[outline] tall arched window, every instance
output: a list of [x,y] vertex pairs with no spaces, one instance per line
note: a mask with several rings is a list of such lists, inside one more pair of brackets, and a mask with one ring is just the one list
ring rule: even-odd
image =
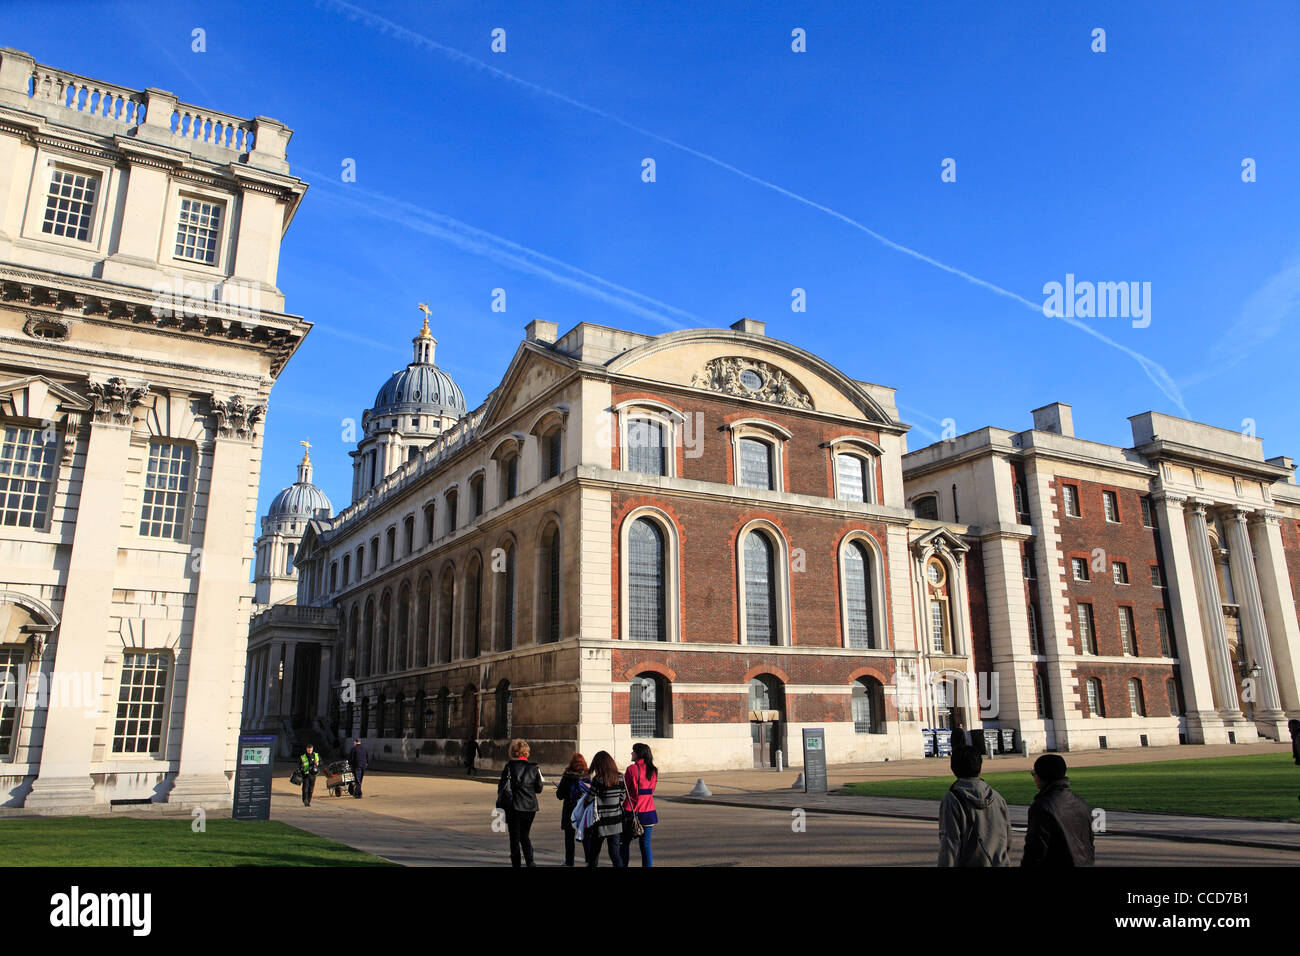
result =
[[560,550],[559,527],[552,523],[544,530],[539,543],[537,568],[538,602],[536,618],[538,643],[551,643],[560,640]]
[[519,456],[515,453],[510,453],[500,460],[498,468],[499,484],[499,500],[502,504],[512,499],[517,495],[518,485],[518,472]]
[[1041,719],[1051,719],[1050,701],[1042,672],[1036,668],[1034,672],[1035,689],[1037,710],[1037,717]]
[[637,675],[632,681],[629,690],[629,712],[630,732],[633,739],[666,737],[668,706],[668,682],[658,675],[651,673]]
[[626,468],[630,471],[662,476],[667,474],[664,434],[665,428],[661,423],[650,418],[630,417],[627,422],[627,445]]
[[360,614],[358,605],[354,605],[351,614],[348,634],[347,651],[346,672],[345,676],[352,677],[357,675],[357,649],[358,633],[360,625]]
[[1089,678],[1086,682],[1086,691],[1090,717],[1104,717],[1104,699],[1101,681],[1097,678]]
[[447,663],[452,660],[452,640],[454,620],[454,569],[450,565],[443,570],[439,582],[438,594],[437,631],[437,663]]
[[1142,717],[1146,716],[1145,702],[1141,681],[1135,677],[1128,680],[1128,691],[1130,707],[1130,715],[1136,717]]
[[663,532],[655,521],[647,518],[637,518],[628,530],[628,635],[631,640],[654,641],[667,641],[666,615],[665,545]]
[[855,733],[864,734],[886,734],[884,715],[884,700],[883,687],[879,681],[870,677],[856,679],[852,685],[851,702],[852,716]]
[[449,734],[450,716],[450,697],[447,688],[443,687],[438,691],[435,714],[436,716],[435,737],[441,739],[447,738]]
[[396,635],[396,669],[405,670],[411,666],[408,639],[410,612],[410,585],[404,582],[399,591],[397,606]]
[[415,640],[415,667],[423,667],[429,665],[432,633],[430,628],[432,588],[432,576],[426,571],[418,580],[416,600],[417,606]]
[[465,649],[465,657],[476,658],[481,652],[482,586],[482,563],[476,553],[471,559],[467,567],[465,583],[466,593],[466,600],[463,618]]
[[746,643],[753,645],[777,645],[779,641],[775,548],[766,534],[756,530],[747,533],[744,544],[744,573],[743,590],[745,602]]
[[547,480],[558,475],[562,469],[562,427],[557,424],[542,435],[540,439],[541,481]]
[[389,640],[390,634],[392,597],[391,592],[385,591],[381,597],[378,633],[376,644],[376,657],[373,673],[378,674],[386,673],[390,667],[390,645]]
[[496,651],[512,650],[515,645],[515,550],[512,543],[507,541],[501,547],[503,554],[493,559],[495,593]]
[[855,540],[850,542],[844,549],[843,569],[846,615],[847,646],[853,649],[870,649],[875,647],[874,615],[870,553],[864,543]]
[[368,598],[365,605],[363,623],[358,650],[358,664],[359,676],[364,677],[371,675],[372,648],[374,633],[374,603],[373,598]]
[[1034,604],[1030,603],[1027,606],[1027,615],[1031,654],[1041,654],[1041,639],[1038,624],[1037,613]]

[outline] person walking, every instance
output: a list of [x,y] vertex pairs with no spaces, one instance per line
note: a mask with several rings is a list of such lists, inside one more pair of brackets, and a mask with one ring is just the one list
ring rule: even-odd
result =
[[502,772],[498,787],[497,806],[504,810],[509,836],[512,867],[521,867],[521,850],[524,864],[529,867],[535,866],[530,834],[531,828],[538,809],[537,794],[543,791],[544,779],[538,765],[530,761],[530,748],[528,743],[520,738],[511,743],[509,750],[510,758]]
[[1296,765],[1300,766],[1300,720],[1291,718],[1288,722],[1288,729],[1291,736],[1293,759]]
[[565,842],[565,867],[575,866],[576,832],[572,817],[573,811],[579,800],[585,796],[589,788],[587,782],[591,776],[584,757],[581,753],[574,753],[556,788],[556,797],[562,801],[561,825]]
[[602,842],[607,842],[609,855],[612,865],[617,868],[623,865],[619,844],[623,828],[624,810],[627,794],[624,782],[611,755],[605,751],[600,751],[593,759],[591,766],[590,796],[595,800],[595,818],[591,826],[587,828],[584,838],[585,863],[587,867],[597,867]]
[[463,753],[465,765],[467,769],[467,775],[474,775],[476,758],[479,753],[479,746],[476,739],[472,737],[468,737],[465,741],[463,747]]
[[369,755],[368,750],[359,738],[354,740],[353,746],[348,759],[354,778],[352,790],[353,796],[358,799],[362,797],[362,782],[368,765]]
[[633,763],[626,768],[624,779],[627,796],[624,807],[626,813],[625,828],[620,841],[620,859],[623,867],[629,866],[632,839],[638,840],[642,867],[653,867],[651,840],[653,828],[658,822],[653,796],[657,781],[657,769],[654,763],[651,748],[643,743],[635,743],[632,750]]
[[1039,790],[1030,807],[1021,867],[1056,867],[1093,866],[1095,861],[1094,836],[1092,830],[1092,811],[1088,804],[1070,790],[1066,762],[1060,755],[1051,753],[1040,756],[1035,762],[1032,773],[1034,781]]
[[951,755],[950,766],[956,779],[940,804],[938,867],[1008,867],[1012,832],[1006,801],[981,777],[982,755],[972,747],[956,747]]
[[319,772],[320,762],[320,756],[314,752],[314,745],[308,742],[303,753],[299,755],[300,771],[302,778],[302,801],[304,806],[310,806],[316,777]]

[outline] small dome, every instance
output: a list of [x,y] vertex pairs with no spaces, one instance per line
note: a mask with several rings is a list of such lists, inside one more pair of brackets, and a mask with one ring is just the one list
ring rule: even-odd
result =
[[405,369],[394,373],[378,392],[373,407],[373,414],[378,415],[398,413],[407,414],[444,414],[460,418],[466,411],[466,401],[460,388],[449,375],[435,365],[413,363]]
[[279,492],[273,500],[267,514],[267,518],[281,518],[293,516],[301,516],[306,518],[321,517],[330,517],[332,513],[332,505],[325,493],[313,484],[307,483],[295,483]]

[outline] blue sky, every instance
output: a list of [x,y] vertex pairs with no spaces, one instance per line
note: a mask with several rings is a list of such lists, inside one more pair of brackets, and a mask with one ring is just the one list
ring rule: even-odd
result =
[[[431,302],[438,363],[458,380],[473,408],[499,380],[530,319],[598,323],[650,333],[686,326],[724,327],[744,315],[861,379],[896,387],[913,449],[932,442],[950,417],[959,433],[988,425],[1028,428],[1030,409],[1056,400],[1073,403],[1078,436],[1127,445],[1128,416],[1152,409],[1235,429],[1252,418],[1268,455],[1300,454],[1294,371],[1300,363],[1300,250],[1299,7],[1292,3],[995,4],[885,3],[540,4],[311,0],[281,3],[52,4],[12,0],[0,9],[0,44],[27,50],[40,62],[133,87],[168,88],[184,101],[243,116],[270,115],[291,126],[290,167],[311,186],[283,246],[279,281],[291,310],[316,326],[272,391],[259,507],[292,479],[302,437],[313,441],[317,481],[341,509],[352,481],[342,420],[359,417],[389,373],[407,363],[421,300]],[[1087,320],[1099,337],[1042,314],[1043,286],[1073,273],[1079,280],[1150,282],[1150,327],[1113,317]],[[791,312],[792,289],[806,289],[807,312]],[[941,161],[956,159],[957,182],[941,182]],[[491,31],[506,30],[506,53],[490,52]],[[792,29],[806,30],[806,53],[791,51]],[[1258,181],[1243,184],[1241,162],[1255,159]],[[492,312],[492,289],[505,288],[507,311]],[[657,182],[641,181],[643,158],[655,159]],[[193,29],[206,30],[206,52],[191,50]],[[1106,52],[1091,51],[1096,27],[1106,30]],[[341,181],[347,159],[355,161],[356,183]]]

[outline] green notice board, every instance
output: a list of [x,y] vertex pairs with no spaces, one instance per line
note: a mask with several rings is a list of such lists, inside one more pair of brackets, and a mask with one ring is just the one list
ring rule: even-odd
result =
[[826,734],[823,728],[804,728],[802,732],[804,760],[804,791],[810,793],[818,792],[822,793],[827,792]]

